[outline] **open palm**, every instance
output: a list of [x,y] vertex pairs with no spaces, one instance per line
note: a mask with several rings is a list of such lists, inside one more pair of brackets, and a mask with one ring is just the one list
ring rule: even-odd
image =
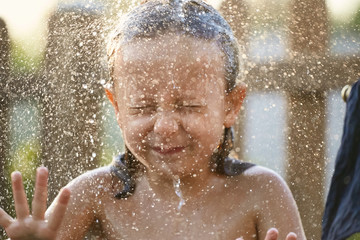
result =
[[52,240],[56,238],[56,233],[59,228],[65,213],[66,208],[70,197],[70,191],[64,187],[58,197],[57,203],[53,211],[49,216],[49,219],[45,219],[45,215],[47,199],[47,188],[48,170],[44,167],[37,168],[37,174],[35,188],[35,192],[32,204],[32,212],[31,216],[25,192],[21,175],[19,172],[13,172],[11,176],[12,182],[13,195],[15,203],[16,219],[14,219],[10,216],[0,207],[0,224],[5,230],[9,238],[13,240],[21,240],[25,239],[38,240]]

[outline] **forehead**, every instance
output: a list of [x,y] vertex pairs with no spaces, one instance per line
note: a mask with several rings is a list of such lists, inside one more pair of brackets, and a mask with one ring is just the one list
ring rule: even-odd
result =
[[147,57],[147,58],[155,61],[161,59],[166,58],[170,61],[180,57],[208,58],[211,59],[218,58],[222,58],[222,52],[217,45],[215,41],[210,41],[196,38],[188,36],[184,36],[173,34],[166,34],[168,35],[161,36],[154,38],[143,38],[134,40],[122,47],[122,57],[125,62],[132,61],[141,60],[142,57]]
[[[131,71],[137,70],[142,71],[156,70],[150,68],[157,67],[161,67],[159,70],[166,68],[173,67],[181,68],[193,66],[195,68],[214,63],[222,63],[216,66],[224,69],[224,58],[222,52],[214,41],[208,41],[191,37],[172,34],[169,34],[164,36],[147,39],[136,39],[125,45],[120,48],[116,55],[115,62],[115,74],[124,73],[130,68]],[[213,68],[216,65],[212,65]]]
[[192,37],[172,35],[165,36],[149,39],[137,39],[126,45],[121,47],[116,56],[114,70],[114,80],[127,88],[140,88],[148,91],[150,87],[152,90],[157,91],[156,87],[164,87],[164,85],[171,85],[170,89],[175,88],[180,88],[184,90],[196,89],[211,83],[219,84],[219,81],[224,84],[225,71],[223,54],[215,42],[192,38]]

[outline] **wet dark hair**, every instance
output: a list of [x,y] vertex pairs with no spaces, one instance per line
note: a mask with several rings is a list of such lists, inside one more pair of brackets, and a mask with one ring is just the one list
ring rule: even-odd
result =
[[149,0],[136,8],[122,18],[110,37],[108,47],[108,59],[111,79],[113,75],[114,65],[116,52],[124,45],[135,39],[149,38],[153,38],[171,33],[187,36],[210,41],[215,41],[225,57],[225,69],[226,91],[229,92],[236,86],[240,71],[239,47],[236,39],[229,25],[223,17],[211,5],[199,0]]
[[[149,0],[137,7],[123,17],[111,36],[108,47],[108,58],[111,81],[114,72],[115,54],[122,46],[136,39],[153,38],[171,33],[215,42],[224,55],[225,66],[226,93],[231,92],[236,85],[240,70],[239,49],[237,41],[229,25],[223,17],[210,5],[200,0]],[[117,198],[126,198],[134,192],[135,188],[135,176],[141,165],[127,147],[125,147],[125,154],[120,156],[114,160],[111,168],[111,172],[124,182],[124,189],[115,196]],[[223,140],[213,154],[211,162],[209,164],[211,169],[215,172],[220,174],[224,174],[224,164],[233,146],[233,135],[232,128],[225,128]]]

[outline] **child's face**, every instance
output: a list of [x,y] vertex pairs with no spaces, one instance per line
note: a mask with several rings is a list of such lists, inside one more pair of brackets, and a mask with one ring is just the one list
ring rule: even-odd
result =
[[[183,36],[169,35],[158,38],[136,40],[122,47],[116,57],[114,73],[114,104],[118,122],[122,130],[125,142],[135,157],[147,167],[161,174],[174,175],[181,177],[208,171],[208,163],[213,152],[221,141],[224,130],[224,126],[229,127],[234,123],[237,111],[230,96],[225,94],[225,74],[223,54],[215,43]],[[226,110],[230,108],[234,110]]]

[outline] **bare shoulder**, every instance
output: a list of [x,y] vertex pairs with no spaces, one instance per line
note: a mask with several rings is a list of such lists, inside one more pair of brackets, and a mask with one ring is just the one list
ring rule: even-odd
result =
[[[92,170],[85,173],[72,180],[66,187],[66,188],[70,189],[70,200],[65,213],[64,219],[59,231],[57,239],[84,239],[85,234],[90,228],[96,219],[98,219],[101,214],[101,202],[114,196],[112,192],[112,186],[114,179],[111,173],[111,169],[109,166],[103,167]],[[47,211],[47,216],[51,215],[58,199],[56,199]]]
[[244,177],[248,180],[253,183],[253,187],[257,187],[265,191],[273,192],[274,191],[286,192],[290,190],[289,189],[286,183],[282,177],[279,174],[272,170],[268,168],[257,165],[253,167],[244,172]]
[[276,205],[286,202],[283,206],[290,205],[294,208],[296,208],[294,200],[290,190],[283,178],[273,170],[263,167],[255,165],[242,173],[241,175],[226,177],[226,184],[227,188],[224,188],[225,193],[230,197],[231,201],[234,199],[242,199],[242,205],[239,205],[240,209],[246,206],[247,209],[252,209],[254,213],[256,212],[260,213],[265,208],[270,208]]
[[[110,191],[113,178],[110,170],[110,166],[106,166],[92,170],[80,175],[68,183],[66,186],[71,192],[70,198],[70,202],[68,206],[69,210],[73,206],[76,208],[81,205],[82,207],[94,205],[93,202],[98,200],[99,196],[103,196],[105,192]],[[58,201],[56,198],[54,202]],[[52,204],[51,208],[55,204]]]
[[269,205],[276,204],[280,203],[277,201],[284,201],[291,205],[295,206],[295,202],[293,198],[292,194],[287,184],[283,178],[279,174],[272,170],[268,168],[260,166],[254,166],[243,173],[242,180],[246,186],[245,187],[250,189],[253,193],[252,195],[254,199],[252,200],[259,203],[258,206]]
[[71,181],[66,187],[70,188],[72,190],[81,189],[96,186],[101,186],[111,181],[112,177],[110,169],[110,166],[104,166],[106,167],[97,168],[84,173],[80,175]]
[[96,168],[81,175],[72,180],[66,187],[70,189],[73,197],[80,196],[88,198],[97,199],[100,197],[114,196],[116,190],[122,188],[122,182],[112,174],[110,165],[104,167]]
[[238,176],[230,177],[228,179],[234,188],[240,188],[243,190],[249,189],[248,190],[256,191],[258,193],[260,192],[255,190],[262,190],[261,193],[267,194],[274,191],[286,192],[290,190],[289,189],[286,183],[280,175],[274,171],[265,167],[256,165],[248,169]]
[[302,226],[296,203],[288,186],[282,177],[273,170],[259,166],[254,166],[243,173],[240,177],[242,183],[249,193],[249,200],[253,205],[257,214],[257,226],[259,233],[260,239],[264,239],[267,230],[272,227],[278,228],[280,235],[280,239],[285,239],[286,234],[290,232],[294,232],[298,235],[298,239],[306,239],[302,227]]

